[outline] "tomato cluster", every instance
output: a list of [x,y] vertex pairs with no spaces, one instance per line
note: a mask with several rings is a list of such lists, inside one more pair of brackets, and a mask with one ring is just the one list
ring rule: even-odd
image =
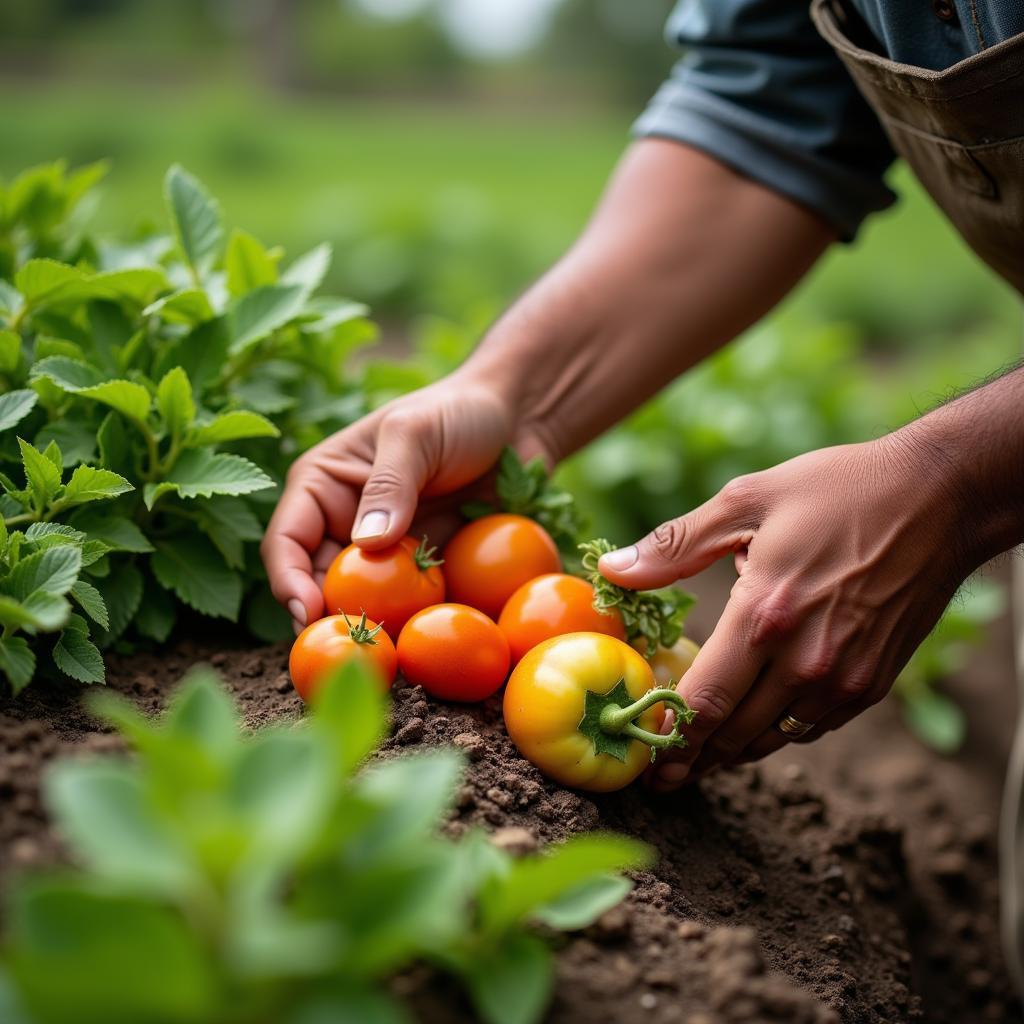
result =
[[[505,724],[519,749],[549,774],[567,784],[593,789],[617,789],[632,779],[650,759],[650,748],[684,742],[674,729],[670,737],[657,735],[667,704],[685,719],[686,704],[670,689],[693,661],[698,647],[685,638],[645,659],[642,640],[629,647],[624,619],[617,608],[596,609],[594,585],[584,579],[564,573],[555,542],[537,522],[523,516],[499,513],[476,519],[454,535],[439,559],[426,541],[407,537],[386,550],[367,552],[352,544],[340,552],[326,573],[323,589],[328,616],[308,626],[296,640],[289,662],[295,688],[306,701],[329,670],[349,658],[360,658],[388,689],[397,673],[440,700],[481,701],[498,691],[513,670],[504,699]],[[614,704],[611,711],[585,728],[595,701]]]

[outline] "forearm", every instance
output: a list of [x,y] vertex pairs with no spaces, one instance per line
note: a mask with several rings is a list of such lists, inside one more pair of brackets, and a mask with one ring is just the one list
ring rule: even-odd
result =
[[1024,542],[1024,366],[1019,366],[933,410],[892,435],[916,458],[916,472],[934,473],[948,495],[962,530],[959,557],[964,575],[996,555]]
[[587,229],[566,256],[506,313],[465,366],[465,372],[493,381],[519,415],[528,418],[556,459],[571,453],[630,412],[667,383],[760,318],[790,290],[834,238],[834,231],[815,215],[783,197],[739,175],[694,149],[673,142],[651,139],[635,144],[623,159]]

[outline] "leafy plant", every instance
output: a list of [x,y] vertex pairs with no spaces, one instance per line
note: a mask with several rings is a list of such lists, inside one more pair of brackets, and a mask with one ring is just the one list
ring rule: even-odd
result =
[[1005,589],[998,583],[978,577],[964,585],[934,629],[920,645],[896,681],[894,692],[901,701],[905,724],[919,740],[940,753],[955,753],[962,745],[966,732],[966,716],[962,708],[940,688],[940,683],[967,666],[971,650],[983,643],[988,625],[1004,612],[1006,605]]
[[418,961],[427,961],[461,978],[481,1019],[489,1024],[530,1024],[541,1019],[552,987],[551,952],[534,925],[560,930],[580,929],[623,898],[631,884],[613,872],[649,863],[648,849],[628,839],[587,834],[515,861],[476,831],[455,842],[439,834],[459,778],[461,762],[455,752],[442,750],[360,766],[386,730],[386,702],[364,668],[353,662],[324,686],[307,721],[245,734],[232,701],[208,670],[198,670],[183,683],[160,720],[151,721],[113,694],[93,694],[93,710],[116,726],[137,752],[134,761],[117,755],[62,761],[51,770],[44,785],[47,804],[80,869],[38,874],[19,881],[10,896],[0,975],[0,1003],[9,1024],[229,1024],[308,1024],[316,1020],[384,1024],[409,1020],[386,986],[387,979]]
[[[172,235],[150,235],[123,246],[89,238],[79,223],[80,202],[104,171],[101,165],[70,173],[59,163],[26,172],[0,190],[0,441],[0,509],[4,522],[0,587],[0,667],[16,690],[30,679],[37,659],[27,638],[62,629],[51,659],[58,669],[84,682],[102,681],[103,669],[95,647],[107,647],[128,631],[162,642],[170,634],[181,603],[209,616],[238,620],[245,592],[263,577],[254,549],[280,479],[295,455],[364,411],[362,392],[346,375],[346,356],[375,335],[361,304],[315,295],[330,262],[330,247],[320,245],[281,270],[282,254],[237,229],[226,240],[220,208],[197,180],[173,166],[164,184]],[[264,639],[286,634],[287,620],[261,586],[247,609],[247,624]],[[26,591],[29,566],[42,562],[43,548],[59,547],[67,568],[62,576]],[[88,618],[72,615],[68,594]]]

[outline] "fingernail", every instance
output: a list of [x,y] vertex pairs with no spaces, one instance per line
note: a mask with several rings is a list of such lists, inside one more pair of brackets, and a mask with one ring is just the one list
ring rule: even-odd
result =
[[306,623],[307,615],[305,607],[299,599],[294,598],[287,601],[287,609],[295,621],[304,626]]
[[380,536],[386,532],[391,516],[385,511],[371,511],[364,515],[352,536],[352,540],[367,539]]
[[683,782],[689,774],[689,766],[681,764],[669,764],[662,768],[658,774],[661,781],[671,784],[678,784]]
[[620,571],[627,569],[636,563],[638,556],[638,550],[636,544],[631,546],[613,551],[602,556],[599,561],[599,569],[601,565],[613,570]]

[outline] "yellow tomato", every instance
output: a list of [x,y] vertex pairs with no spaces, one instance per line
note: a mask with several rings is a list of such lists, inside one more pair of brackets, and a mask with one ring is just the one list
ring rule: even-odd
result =
[[[700,649],[696,642],[686,637],[682,637],[671,647],[660,647],[648,661],[654,673],[658,685],[665,687],[675,686],[692,665]],[[642,638],[633,645],[643,655],[646,650],[646,643]]]
[[[520,752],[548,776],[565,785],[600,792],[618,790],[633,781],[651,761],[652,750],[686,745],[678,730],[679,723],[692,721],[694,714],[676,691],[657,687],[653,670],[639,652],[616,638],[597,633],[579,632],[555,637],[536,646],[522,658],[506,685],[503,710],[507,731]],[[657,734],[667,702],[676,712],[677,723],[670,735]]]

